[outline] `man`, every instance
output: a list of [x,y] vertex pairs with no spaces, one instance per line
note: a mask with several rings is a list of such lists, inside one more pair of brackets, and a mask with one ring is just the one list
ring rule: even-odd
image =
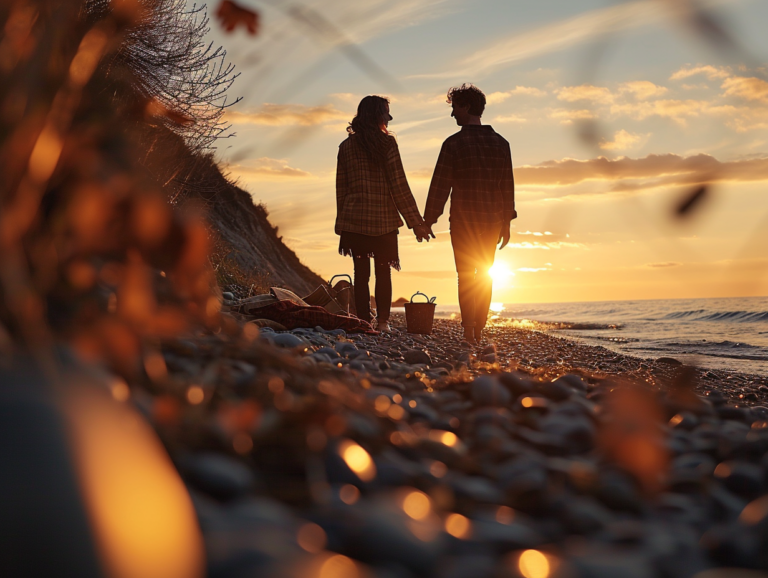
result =
[[492,281],[488,272],[494,261],[497,242],[500,250],[509,243],[511,219],[516,218],[512,164],[509,144],[488,125],[482,125],[481,119],[486,103],[485,94],[471,83],[449,90],[446,101],[452,105],[452,114],[461,130],[444,141],[429,189],[424,218],[427,225],[432,226],[443,212],[447,200],[451,195],[450,231],[458,278],[458,291],[464,337],[470,344],[479,341],[486,324],[492,296]]

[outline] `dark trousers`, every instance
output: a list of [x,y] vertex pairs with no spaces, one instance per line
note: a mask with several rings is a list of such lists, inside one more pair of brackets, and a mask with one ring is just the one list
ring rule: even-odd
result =
[[474,228],[451,225],[451,239],[458,277],[458,296],[463,328],[475,327],[481,329],[485,327],[492,298],[492,280],[489,274],[489,270],[493,264],[501,227]]
[[[357,315],[361,320],[371,321],[369,283],[371,270],[370,257],[354,257],[354,286],[355,304]],[[392,288],[390,263],[374,256],[375,286],[375,294],[377,309],[377,322],[382,323],[389,320],[392,297]]]

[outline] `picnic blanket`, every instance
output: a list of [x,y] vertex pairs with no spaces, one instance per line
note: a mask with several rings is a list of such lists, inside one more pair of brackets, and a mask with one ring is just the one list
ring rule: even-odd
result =
[[273,320],[283,325],[288,329],[303,328],[312,328],[319,326],[327,330],[342,329],[347,332],[376,333],[370,324],[354,316],[336,315],[319,306],[302,306],[290,300],[283,300],[259,308],[251,313],[261,318]]

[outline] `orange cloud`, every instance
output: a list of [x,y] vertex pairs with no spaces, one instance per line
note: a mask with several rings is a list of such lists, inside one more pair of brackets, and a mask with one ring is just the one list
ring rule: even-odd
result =
[[646,99],[659,96],[668,92],[667,87],[659,86],[649,81],[632,81],[621,84],[619,88],[619,92],[624,93],[629,93],[639,99]]
[[520,95],[525,95],[541,97],[546,95],[546,92],[540,89],[534,87],[516,86],[515,88],[509,91],[491,93],[487,95],[486,100],[489,105],[503,102],[513,96]]
[[310,107],[297,104],[276,104],[266,103],[257,111],[241,112],[228,110],[224,115],[225,120],[233,124],[252,124],[276,126],[309,126],[322,124],[332,120],[347,119],[351,118],[350,114],[342,112],[331,105],[325,105]]
[[602,141],[599,145],[600,148],[604,150],[627,150],[641,144],[648,139],[649,135],[644,135],[631,133],[623,129],[616,132],[612,141]]
[[626,191],[665,185],[685,185],[697,183],[734,181],[749,182],[768,180],[768,158],[759,158],[722,162],[709,155],[703,154],[686,157],[673,154],[653,155],[635,159],[627,157],[612,160],[602,157],[586,160],[566,159],[559,161],[553,160],[534,166],[523,166],[515,169],[516,182],[521,185],[546,186],[559,186],[572,185],[588,181],[611,181],[615,183],[614,191]]
[[598,87],[590,85],[579,85],[581,86],[563,87],[557,91],[557,98],[562,101],[573,102],[584,100],[601,103],[609,103],[613,101],[614,97],[609,89],[605,87]]
[[268,179],[301,178],[312,177],[311,173],[295,168],[289,166],[287,159],[273,159],[266,157],[262,157],[247,165],[233,165],[227,168],[236,176],[251,177],[264,177]]
[[758,78],[752,77],[732,77],[725,79],[721,86],[724,90],[724,96],[735,96],[754,101],[759,101],[764,103],[768,103],[768,82]]
[[712,80],[719,78],[727,78],[731,74],[726,68],[719,68],[709,65],[700,65],[694,67],[682,68],[671,75],[670,80],[679,80],[688,78],[695,75],[703,74]]

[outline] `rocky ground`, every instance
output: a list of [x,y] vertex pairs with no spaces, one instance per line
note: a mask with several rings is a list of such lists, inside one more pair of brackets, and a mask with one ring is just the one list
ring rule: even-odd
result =
[[749,569],[748,577],[768,568],[768,478],[768,409],[764,405],[767,377],[698,370],[667,360],[634,359],[539,332],[503,325],[489,327],[486,342],[474,348],[460,341],[458,322],[437,318],[433,335],[410,335],[396,314],[391,333],[375,336],[306,329],[283,332],[230,322],[220,334],[170,341],[162,345],[163,367],[132,386],[132,402],[151,420],[190,490],[206,541],[209,576],[222,578],[254,576],[359,577],[639,577],[736,576],[734,567]]

